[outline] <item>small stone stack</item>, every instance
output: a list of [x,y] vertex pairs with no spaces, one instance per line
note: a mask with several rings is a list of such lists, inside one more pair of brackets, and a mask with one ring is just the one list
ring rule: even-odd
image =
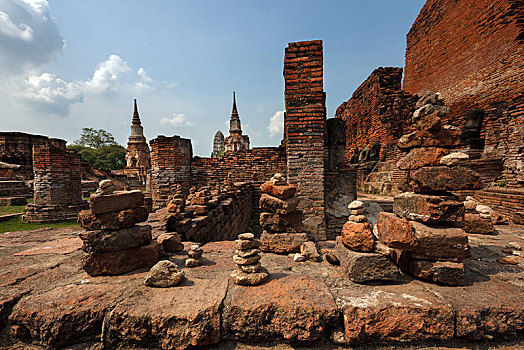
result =
[[203,249],[198,245],[191,245],[190,249],[188,252],[188,258],[185,263],[187,268],[188,267],[190,268],[194,267],[201,266],[203,262],[202,253],[203,255]]
[[245,233],[238,235],[236,242],[236,250],[233,259],[238,268],[238,269],[231,273],[231,279],[235,284],[244,285],[258,285],[267,281],[269,274],[266,268],[262,267],[259,261],[261,258],[259,254],[261,242],[259,240],[255,239],[253,233]]
[[348,221],[344,224],[341,236],[337,237],[336,242],[336,253],[341,265],[349,279],[357,283],[362,283],[378,281],[394,281],[398,278],[399,274],[398,268],[388,257],[381,253],[376,251],[376,244],[373,229],[365,213],[364,203],[357,200],[350,203],[348,207],[350,214]]
[[260,186],[262,194],[259,202],[261,211],[260,218],[260,224],[263,230],[261,238],[261,247],[262,251],[279,253],[286,253],[299,252],[301,246],[307,239],[307,234],[298,232],[302,229],[302,212],[296,209],[300,199],[296,197],[296,186],[288,184],[283,174],[277,173],[271,179]]
[[186,196],[183,189],[182,185],[176,184],[172,190],[173,195],[168,199],[170,200],[167,206],[167,212],[177,214],[182,218],[185,211],[186,200]]
[[[395,260],[403,270],[407,270],[416,277],[435,282],[452,285],[461,284],[464,276],[463,262],[471,256],[466,232],[457,226],[461,226],[464,216],[464,204],[450,192],[461,190],[476,190],[482,188],[482,182],[479,175],[465,164],[469,157],[461,152],[450,153],[450,148],[457,146],[460,141],[460,131],[456,128],[442,125],[440,116],[447,112],[441,103],[439,94],[426,94],[419,102],[420,108],[414,113],[414,118],[417,122],[415,131],[399,138],[398,147],[410,152],[397,162],[397,167],[407,173],[406,178],[397,185],[403,193],[394,198],[394,213],[380,213],[377,225],[377,234],[379,241],[391,249]],[[434,109],[433,113],[425,112],[431,110],[431,105],[440,106]]]
[[491,212],[490,214],[491,209],[487,206],[479,205],[476,200],[472,196],[468,196],[464,202],[465,212],[463,223],[463,228],[466,232],[470,233],[479,234],[486,234],[490,235],[495,234],[495,229],[492,221]]
[[96,193],[91,195],[89,205],[90,209],[81,211],[78,216],[78,223],[86,230],[78,235],[83,241],[83,250],[87,253],[82,260],[82,267],[90,276],[103,275],[118,275],[144,267],[151,267],[159,260],[159,245],[151,239],[151,226],[147,225],[137,226],[136,223],[146,221],[149,215],[144,205],[144,194],[140,191],[122,191],[114,192],[114,187],[110,180],[102,180]]

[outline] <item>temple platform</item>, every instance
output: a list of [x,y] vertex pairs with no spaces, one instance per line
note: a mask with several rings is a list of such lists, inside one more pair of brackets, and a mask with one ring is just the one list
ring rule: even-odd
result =
[[[76,349],[124,348],[129,349],[183,349],[193,347],[209,349],[334,349],[352,347],[371,349],[407,348],[512,349],[524,348],[524,256],[513,256],[519,264],[514,265],[500,264],[496,259],[508,255],[501,250],[511,241],[524,245],[524,228],[516,226],[497,226],[498,236],[469,235],[473,256],[466,264],[467,284],[457,287],[449,287],[426,283],[405,276],[394,285],[361,285],[350,282],[338,267],[325,262],[295,262],[287,255],[263,254],[261,262],[271,273],[268,283],[254,287],[237,286],[229,281],[229,275],[236,267],[232,259],[234,244],[228,240],[204,244],[204,265],[192,269],[183,267],[187,277],[180,285],[170,288],[151,288],[144,285],[145,269],[119,276],[90,277],[80,268],[81,242],[74,229],[48,229],[0,234],[0,348],[21,349],[59,348]],[[187,253],[180,252],[169,259],[182,266]],[[333,249],[333,241],[320,244],[323,250]]]

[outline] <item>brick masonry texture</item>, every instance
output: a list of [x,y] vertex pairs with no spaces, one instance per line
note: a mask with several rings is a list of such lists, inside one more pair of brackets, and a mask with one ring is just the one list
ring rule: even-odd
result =
[[508,187],[520,187],[524,182],[522,173],[524,166],[523,133],[524,105],[524,7],[521,0],[480,0],[476,1],[436,0],[429,0],[422,9],[407,36],[406,64],[404,82],[404,89],[408,92],[420,95],[427,91],[440,91],[452,112],[442,121],[457,126],[463,125],[465,112],[473,108],[480,108],[486,111],[481,134],[485,139],[487,153],[493,151],[504,158],[503,175]]
[[51,145],[33,146],[34,193],[34,201],[26,207],[26,213],[24,216],[24,221],[31,222],[53,222],[67,220],[75,220],[79,211],[87,207],[87,203],[81,199],[81,171],[82,169],[80,157],[65,150]]
[[366,81],[362,83],[349,100],[341,104],[337,109],[335,117],[344,120],[346,124],[346,155],[349,160],[357,147],[361,150],[365,148],[370,148],[376,142],[381,142],[381,156],[388,160],[398,157],[398,149],[394,146],[399,137],[404,134],[410,123],[416,101],[416,97],[401,90],[402,68],[382,67],[373,71]]
[[306,226],[319,238],[325,235],[324,193],[326,164],[328,163],[328,154],[326,124],[325,94],[323,90],[323,53],[322,40],[289,43],[285,51],[284,69],[286,114],[284,120],[285,141],[287,154],[287,175],[289,183],[297,186],[300,200],[299,207],[304,210]]

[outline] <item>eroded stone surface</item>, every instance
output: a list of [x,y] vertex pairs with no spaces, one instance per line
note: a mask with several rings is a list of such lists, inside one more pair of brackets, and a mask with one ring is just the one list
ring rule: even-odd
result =
[[111,212],[115,212],[133,208],[142,207],[144,206],[144,196],[142,192],[138,190],[132,191],[121,191],[106,195],[94,194],[91,195],[89,204],[92,214],[101,214]]
[[414,250],[418,243],[413,227],[406,218],[400,218],[393,213],[381,212],[376,226],[378,239],[383,243],[389,247],[409,251]]
[[403,191],[410,191],[418,193],[441,191],[472,190],[482,189],[483,185],[480,176],[475,172],[469,168],[461,166],[454,167],[440,166],[434,167],[423,167],[410,173],[408,182],[400,185],[400,189]]
[[84,231],[78,234],[83,242],[83,250],[88,253],[109,252],[115,252],[135,248],[151,243],[151,226],[147,225],[142,226],[135,226],[114,231],[101,230],[89,231]]
[[135,207],[137,208],[128,209],[100,214],[95,215],[89,210],[83,210],[78,213],[78,222],[80,226],[88,230],[118,230],[124,228],[131,227],[136,223],[143,222],[147,220],[149,213],[145,207]]
[[262,194],[261,196],[259,205],[261,210],[279,214],[282,215],[286,215],[292,213],[296,209],[299,202],[298,197],[289,198],[285,200],[270,196],[266,194]]
[[405,156],[400,159],[397,163],[397,167],[402,170],[414,170],[418,169],[422,167],[436,165],[440,164],[440,159],[444,156],[449,154],[449,150],[443,148],[431,147],[426,148],[419,148],[413,149]]
[[374,251],[375,238],[372,231],[372,227],[368,222],[360,223],[349,221],[344,224],[342,229],[341,238],[341,242],[347,247],[355,251],[370,252]]
[[270,181],[264,183],[259,187],[262,192],[278,198],[284,200],[293,197],[296,193],[296,186],[287,184],[285,185],[278,185],[274,184]]
[[452,261],[461,262],[471,257],[470,248],[467,235],[461,228],[437,227],[431,227],[415,221],[410,221],[414,229],[418,244],[414,250],[408,253],[410,257],[418,259]]
[[300,247],[307,239],[307,235],[304,233],[271,233],[263,232],[261,236],[261,242],[260,249],[266,252],[285,253],[300,252]]
[[464,214],[464,207],[462,202],[458,201],[456,197],[452,196],[431,195],[423,194],[418,194],[411,192],[405,192],[395,197],[393,210],[395,214],[410,220],[432,223],[447,221],[462,221]]

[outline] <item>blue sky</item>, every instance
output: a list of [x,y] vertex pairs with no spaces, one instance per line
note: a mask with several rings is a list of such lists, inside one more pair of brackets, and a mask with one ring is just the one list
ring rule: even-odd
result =
[[133,98],[137,98],[143,126],[148,140],[160,134],[170,136],[175,134],[193,139],[194,155],[210,156],[214,133],[220,129],[227,135],[233,89],[237,92],[237,102],[243,129],[250,137],[252,146],[277,146],[282,138],[283,82],[282,74],[284,49],[289,42],[316,39],[324,40],[324,88],[327,94],[328,117],[332,117],[338,105],[347,99],[375,68],[382,66],[404,66],[405,37],[423,4],[423,0],[315,1],[188,0],[184,1],[80,0],[0,0],[0,103],[4,106],[1,116],[2,131],[21,131],[63,138],[71,142],[78,137],[82,127],[102,128],[114,134],[119,143],[126,145],[131,119]]

